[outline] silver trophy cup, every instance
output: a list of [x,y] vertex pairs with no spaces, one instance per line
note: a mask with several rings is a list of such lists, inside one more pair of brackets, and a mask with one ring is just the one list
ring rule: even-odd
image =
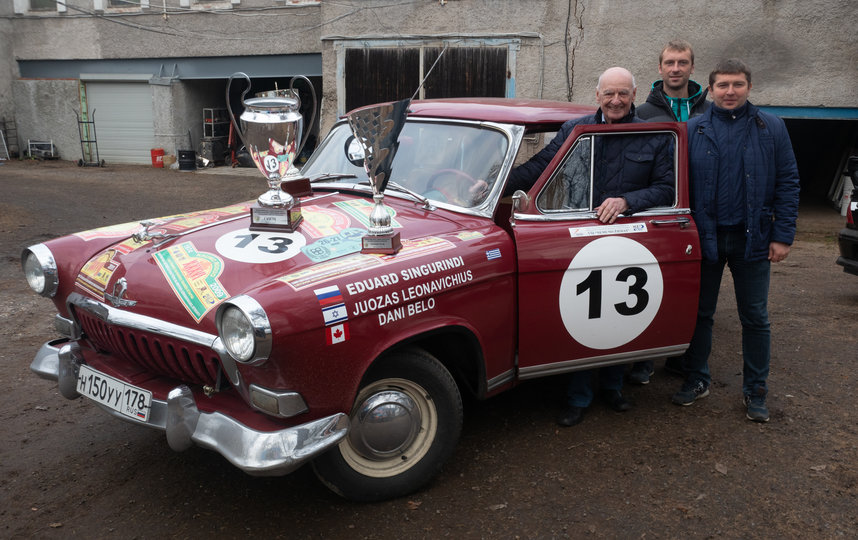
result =
[[401,247],[400,232],[394,232],[389,212],[384,204],[384,190],[391,176],[393,159],[398,148],[398,138],[404,126],[410,99],[358,110],[349,115],[348,121],[356,140],[364,151],[364,164],[373,192],[374,205],[369,217],[368,234],[362,238],[362,253],[396,253]]
[[[244,72],[231,75],[227,87],[227,106],[231,120],[240,138],[257,167],[268,181],[269,189],[257,199],[257,204],[251,208],[251,229],[294,231],[302,219],[299,203],[289,191],[284,191],[281,186],[283,180],[293,167],[296,158],[306,142],[309,131],[304,133],[303,118],[299,111],[300,105],[297,92],[291,89],[287,92],[275,92],[274,95],[244,99],[250,88],[250,79]],[[237,123],[230,105],[229,96],[232,79],[238,76],[244,77],[248,84],[241,96],[244,110]],[[299,77],[312,85],[307,77],[299,76],[293,78],[290,85]],[[315,92],[313,106],[315,111]]]

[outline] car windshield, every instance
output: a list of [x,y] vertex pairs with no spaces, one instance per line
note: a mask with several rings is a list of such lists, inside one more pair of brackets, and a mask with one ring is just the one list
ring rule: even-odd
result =
[[[435,201],[468,208],[481,204],[497,181],[509,143],[504,133],[498,130],[476,124],[408,121],[399,136],[399,146],[391,167],[391,182]],[[347,178],[332,178],[328,180],[354,183],[368,180],[362,161],[362,153],[348,125],[343,122],[335,127],[302,169],[302,174],[312,179],[329,175],[348,175]]]

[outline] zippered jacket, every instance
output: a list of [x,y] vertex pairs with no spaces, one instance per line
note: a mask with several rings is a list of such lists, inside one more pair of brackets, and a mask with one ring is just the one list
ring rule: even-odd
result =
[[[654,82],[645,103],[636,108],[636,115],[641,119],[648,122],[670,122],[679,120],[676,112],[672,109],[670,101],[665,94],[663,88],[663,81],[659,80]],[[709,90],[701,87],[699,83],[689,79],[688,88],[690,98],[683,98],[679,105],[687,108],[687,114],[684,118],[689,119],[703,114],[709,107],[709,103],[706,99]]]
[[[642,134],[638,135],[598,136],[595,150],[593,207],[599,206],[608,197],[624,197],[629,207],[627,213],[634,213],[649,208],[674,204],[675,192],[672,137],[665,135]],[[563,124],[553,140],[529,160],[512,171],[504,194],[508,195],[519,189],[526,191],[530,189],[577,125],[598,124],[602,122],[602,113],[600,108],[595,114],[569,120]],[[639,123],[644,122],[635,117],[634,108],[619,123]]]
[[[792,245],[795,236],[800,186],[797,166],[789,136],[783,120],[760,110],[748,102],[746,143],[741,156],[745,197],[744,203],[746,242],[745,258],[750,261],[767,259],[771,241]],[[719,121],[712,106],[708,111],[688,121],[689,153],[689,177],[691,197],[691,206],[701,242],[702,256],[705,261],[714,262],[718,260],[717,233],[717,200],[730,191],[718,183],[719,163],[720,159],[737,159],[737,156],[720,155],[712,123]]]

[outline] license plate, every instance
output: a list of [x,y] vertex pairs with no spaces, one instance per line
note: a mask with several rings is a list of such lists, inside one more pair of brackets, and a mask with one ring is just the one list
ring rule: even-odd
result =
[[152,393],[148,391],[123,382],[113,377],[104,374],[85,365],[80,365],[77,387],[78,393],[124,415],[144,422],[148,421],[151,408]]

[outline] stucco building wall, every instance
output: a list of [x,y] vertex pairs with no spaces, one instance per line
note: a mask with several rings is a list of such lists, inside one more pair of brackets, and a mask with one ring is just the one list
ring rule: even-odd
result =
[[[51,137],[60,141],[62,151],[74,160],[80,150],[72,105],[78,101],[77,80],[21,80],[18,60],[161,59],[168,72],[175,57],[214,58],[307,54],[322,55],[321,127],[323,134],[342,111],[342,96],[337,92],[343,70],[336,53],[337,44],[366,41],[411,39],[454,45],[462,40],[511,39],[518,42],[513,77],[515,96],[594,103],[594,88],[599,72],[613,65],[628,67],[638,80],[637,104],[643,102],[657,73],[657,56],[663,43],[676,37],[692,41],[697,57],[695,79],[705,85],[708,73],[719,58],[734,56],[744,59],[754,72],[752,101],[760,105],[797,107],[858,108],[858,44],[853,27],[858,13],[854,0],[688,0],[680,5],[671,0],[425,0],[419,2],[388,0],[350,0],[324,1],[242,0],[234,5],[227,1],[202,3],[191,0],[191,8],[178,13],[179,0],[166,0],[167,14],[163,13],[161,0],[149,1],[150,9],[110,10],[92,15],[97,0],[68,0],[65,14],[16,14],[11,6],[28,5],[28,0],[0,1],[0,115],[15,114],[20,137]],[[169,87],[154,87],[156,134],[167,148],[183,144],[180,140],[189,129],[197,136],[199,110],[217,97],[219,90],[206,91],[203,82],[186,79],[181,72]]]

